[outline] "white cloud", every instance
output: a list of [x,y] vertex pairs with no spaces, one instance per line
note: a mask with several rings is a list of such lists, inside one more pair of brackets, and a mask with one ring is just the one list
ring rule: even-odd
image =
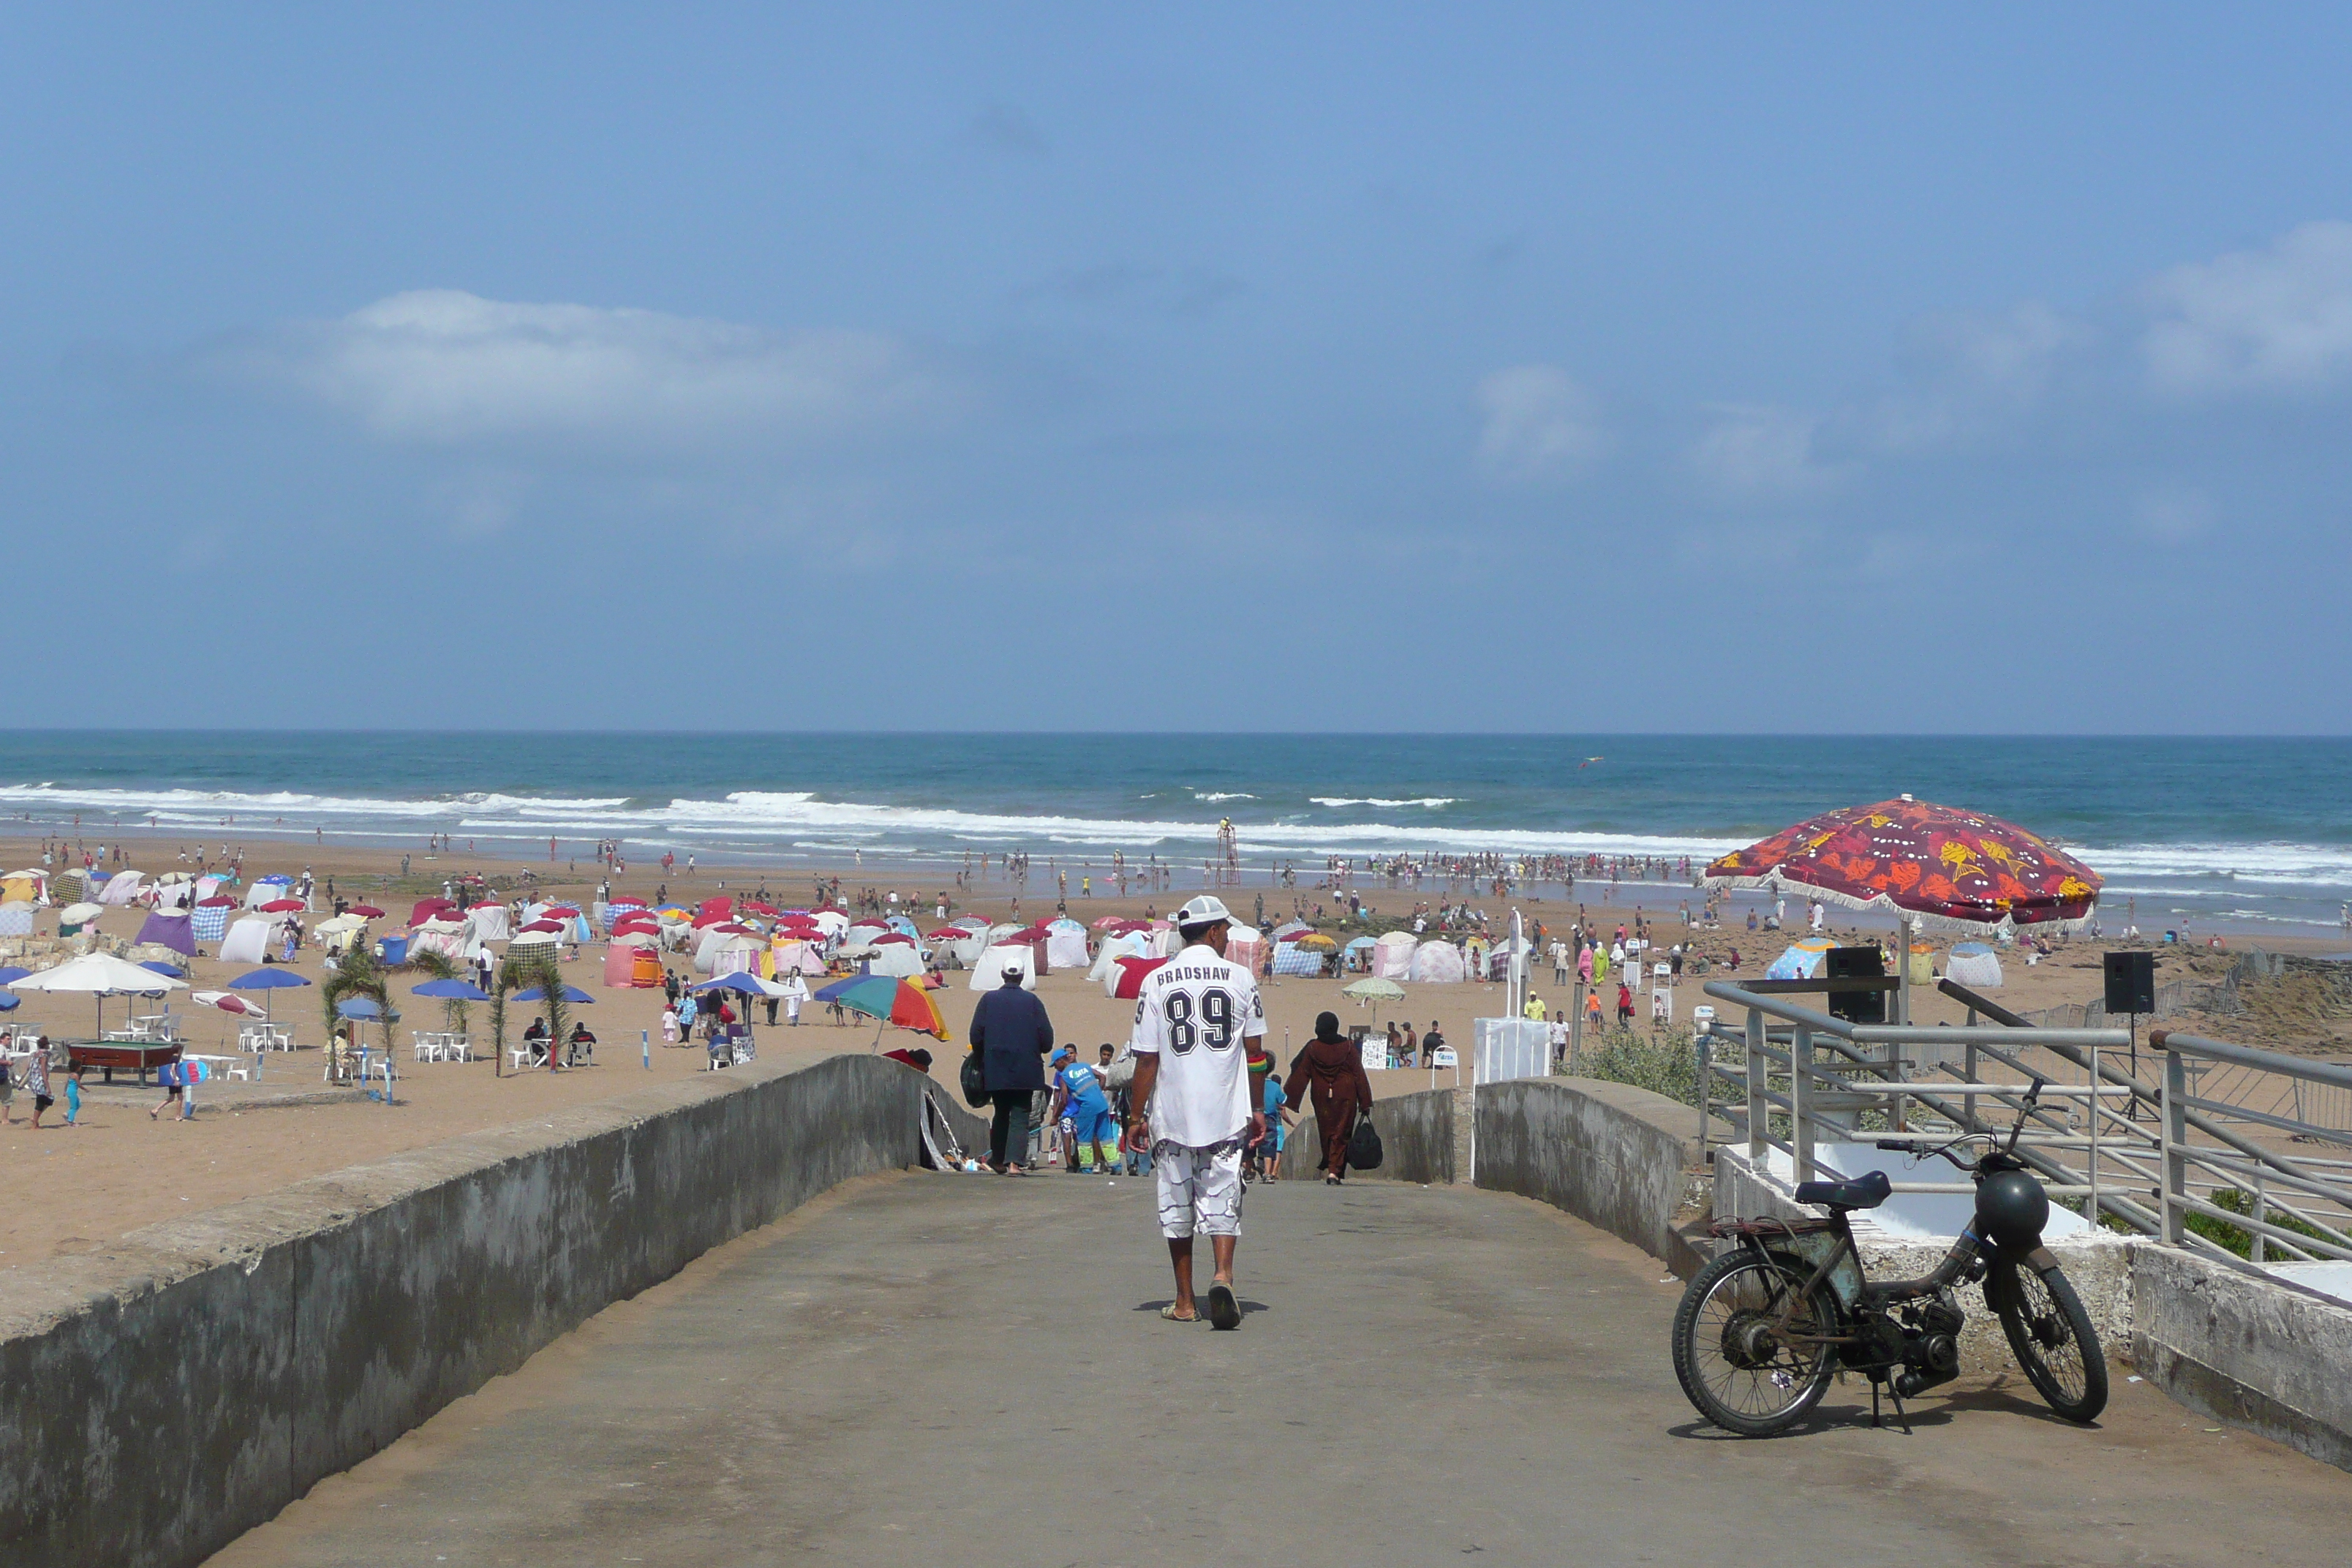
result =
[[1806,411],[1769,405],[1727,405],[1715,410],[1717,421],[1694,447],[1690,461],[1707,488],[1727,500],[1804,497],[1832,488],[1843,476],[1843,467],[1822,460],[1816,447],[1822,419]]
[[2323,386],[2352,368],[2352,223],[2331,221],[2299,226],[2266,249],[2227,254],[2207,263],[2183,265],[2158,276],[2142,292],[2154,318],[2141,341],[2149,381],[2161,391],[2189,395],[2268,390],[2309,390]]
[[1476,468],[1489,479],[1508,483],[1534,483],[1573,479],[1591,469],[1606,453],[1611,443],[1593,396],[1560,370],[1548,365],[1529,364],[1497,370],[1479,381],[1475,395],[1485,420],[1476,452]]
[[337,321],[286,326],[235,356],[239,366],[341,410],[385,438],[443,444],[551,437],[667,444],[827,434],[864,426],[938,401],[944,389],[902,344],[887,336],[844,331],[788,332],[643,310],[494,301],[458,290],[422,290],[390,296]]

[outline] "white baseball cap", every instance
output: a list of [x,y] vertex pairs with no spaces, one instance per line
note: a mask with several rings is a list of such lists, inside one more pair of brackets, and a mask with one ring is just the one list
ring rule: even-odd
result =
[[1182,906],[1172,917],[1173,922],[1180,930],[1189,927],[1210,925],[1221,921],[1232,922],[1234,917],[1220,899],[1213,895],[1203,894],[1193,898]]

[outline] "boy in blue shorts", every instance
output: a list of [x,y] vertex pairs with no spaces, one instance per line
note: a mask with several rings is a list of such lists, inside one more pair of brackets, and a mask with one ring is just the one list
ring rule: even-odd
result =
[[1103,1078],[1095,1067],[1078,1061],[1075,1051],[1066,1049],[1067,1054],[1056,1054],[1055,1082],[1059,1104],[1059,1117],[1069,1129],[1069,1147],[1080,1173],[1110,1173],[1118,1169],[1119,1130],[1105,1092]]

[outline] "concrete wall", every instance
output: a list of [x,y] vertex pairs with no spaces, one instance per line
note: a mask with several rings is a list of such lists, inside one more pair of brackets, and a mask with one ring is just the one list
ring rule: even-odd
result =
[[844,1057],[793,1072],[758,1066],[703,1076],[298,1183],[282,1192],[135,1232],[105,1251],[11,1271],[0,1289],[0,1563],[191,1564],[274,1514],[323,1477],[348,1468],[601,1310],[664,1279],[705,1251],[772,1220],[842,1180],[916,1163],[921,1077],[883,1058]]
[[[1371,1113],[1383,1145],[1383,1163],[1374,1172],[1349,1172],[1349,1180],[1389,1179],[1434,1184],[1454,1183],[1457,1168],[1455,1151],[1457,1130],[1466,1131],[1466,1119],[1455,1115],[1456,1096],[1468,1091],[1444,1088],[1377,1100]],[[1309,1112],[1289,1131],[1283,1165],[1284,1180],[1320,1180],[1320,1133],[1316,1118]]]
[[[1622,1084],[1590,1079],[1555,1078],[1483,1085],[1477,1091],[1475,1177],[1478,1186],[1521,1194],[1549,1203],[1674,1264],[1687,1254],[1675,1229],[1675,1218],[1701,1180],[1696,1110],[1666,1097]],[[1714,1138],[1728,1138],[1729,1130],[1718,1121]]]
[[2179,1402],[2216,1418],[2243,1426],[2338,1467],[2352,1470],[2352,1312],[2183,1250],[2142,1242],[2134,1247],[2132,1279],[2135,1363],[2142,1374]]

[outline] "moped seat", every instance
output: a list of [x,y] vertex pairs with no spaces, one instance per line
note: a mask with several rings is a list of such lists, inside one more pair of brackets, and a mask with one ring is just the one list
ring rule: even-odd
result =
[[1891,1193],[1891,1180],[1884,1172],[1873,1171],[1857,1179],[1839,1182],[1811,1181],[1796,1185],[1794,1195],[1797,1203],[1846,1210],[1874,1208],[1886,1201]]

